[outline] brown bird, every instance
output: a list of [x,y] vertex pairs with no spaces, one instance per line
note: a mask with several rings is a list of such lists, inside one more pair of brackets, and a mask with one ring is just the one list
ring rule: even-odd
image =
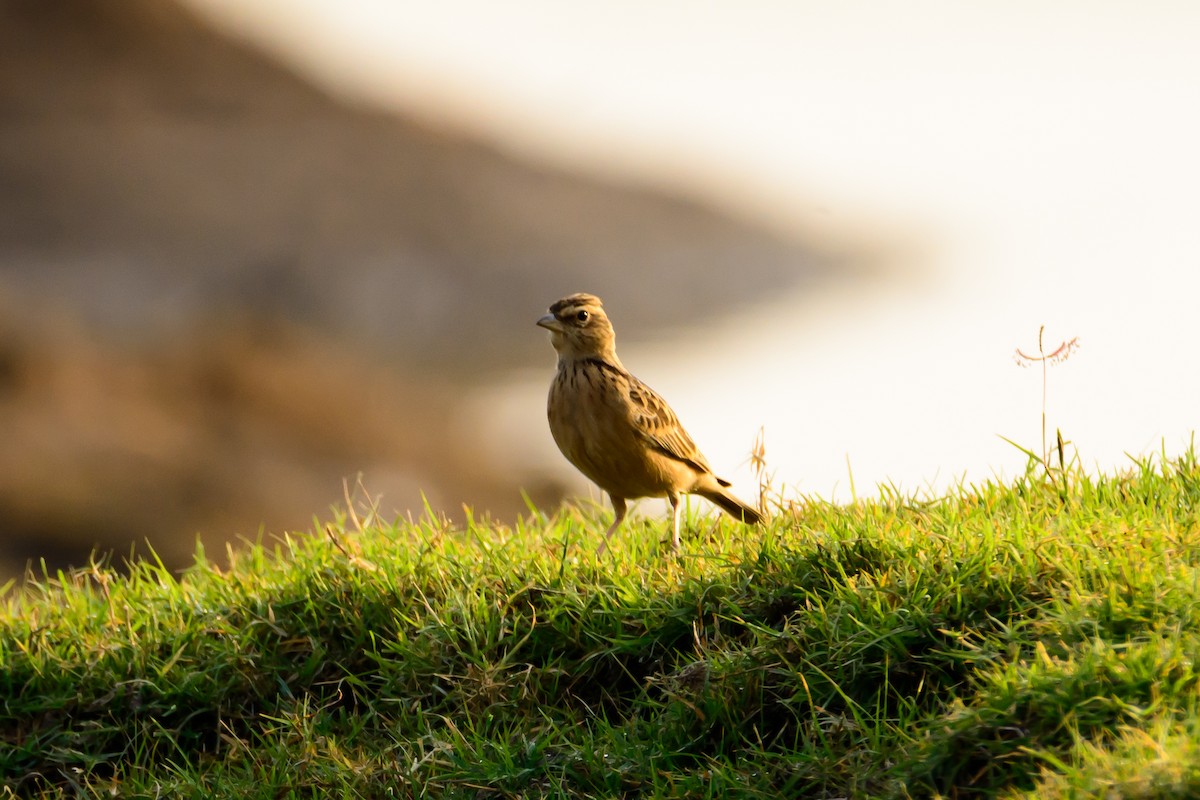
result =
[[551,433],[563,455],[610,496],[616,516],[597,552],[602,553],[627,513],[626,499],[665,496],[673,508],[673,548],[680,548],[680,493],[700,494],[743,523],[758,524],[763,515],[729,492],[730,482],[715,476],[709,464],[664,399],[625,369],[615,352],[615,333],[598,297],[578,292],[555,302],[537,324],[551,331],[551,342],[558,355],[557,370],[549,390],[547,412]]

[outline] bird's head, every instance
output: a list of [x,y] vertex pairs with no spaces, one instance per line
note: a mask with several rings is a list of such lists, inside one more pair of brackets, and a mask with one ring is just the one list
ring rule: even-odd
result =
[[562,358],[603,358],[619,364],[615,352],[615,336],[612,326],[603,309],[601,301],[598,297],[585,293],[576,293],[558,300],[549,307],[549,313],[541,317],[536,324],[551,331],[551,343]]

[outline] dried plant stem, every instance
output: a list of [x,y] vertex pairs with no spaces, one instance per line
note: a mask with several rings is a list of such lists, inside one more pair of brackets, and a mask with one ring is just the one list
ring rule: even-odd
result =
[[1042,370],[1042,392],[1041,415],[1041,439],[1044,468],[1049,472],[1049,455],[1046,444],[1046,437],[1048,366],[1043,347],[1044,324],[1039,327],[1038,346]]
[[[1048,385],[1048,366],[1052,363],[1058,363],[1066,360],[1079,345],[1078,337],[1064,341],[1052,352],[1046,354],[1044,346],[1044,335],[1045,325],[1040,325],[1038,336],[1038,356],[1025,354],[1019,347],[1016,351],[1016,360],[1019,366],[1026,366],[1031,363],[1040,363],[1042,370],[1041,439],[1041,459],[1047,474],[1051,474],[1050,451],[1047,445],[1047,407]],[[1056,437],[1060,471],[1065,469],[1064,445],[1061,433],[1059,430]]]

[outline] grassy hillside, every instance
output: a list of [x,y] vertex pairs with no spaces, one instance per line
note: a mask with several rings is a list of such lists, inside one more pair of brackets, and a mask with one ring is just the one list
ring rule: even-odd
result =
[[9,603],[0,631],[0,780],[24,796],[307,797],[1192,797],[1200,795],[1200,468],[1191,452],[1176,461],[1136,464],[1129,474],[1099,478],[1075,474],[1056,481],[1032,475],[1011,485],[966,488],[944,499],[921,501],[892,496],[840,506],[808,499],[787,503],[771,524],[755,530],[697,516],[677,558],[664,545],[661,519],[633,524],[601,560],[592,555],[604,520],[572,511],[531,518],[514,529],[477,522],[462,528],[339,518],[321,535],[248,550],[224,571],[203,560],[181,580],[149,564],[124,579],[101,567],[43,580]]

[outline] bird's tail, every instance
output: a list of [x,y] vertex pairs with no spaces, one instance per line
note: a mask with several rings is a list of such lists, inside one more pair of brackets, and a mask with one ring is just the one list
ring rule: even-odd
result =
[[718,485],[699,488],[695,492],[718,506],[732,517],[741,521],[746,524],[756,525],[763,521],[764,517],[761,513],[736,497],[723,486]]

